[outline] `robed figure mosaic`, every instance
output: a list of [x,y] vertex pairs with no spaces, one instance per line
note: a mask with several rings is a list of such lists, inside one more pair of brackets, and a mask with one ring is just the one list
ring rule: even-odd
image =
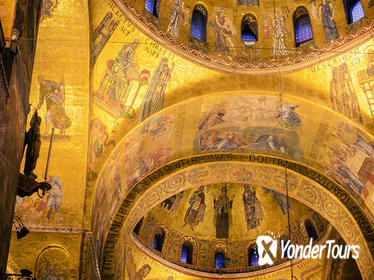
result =
[[337,67],[332,67],[332,79],[330,85],[330,96],[333,110],[338,112],[342,114],[352,120],[354,120],[360,123],[362,122],[362,119],[358,102],[355,90],[349,70],[347,63],[343,63]]
[[170,19],[166,33],[170,35],[172,37],[176,39],[178,39],[179,35],[180,19],[181,13],[183,9],[184,4],[182,0],[175,0],[175,4],[172,10],[171,18]]
[[264,22],[264,39],[272,39],[272,59],[274,60],[279,57],[289,56],[289,52],[287,48],[286,41],[286,35],[290,36],[289,32],[286,25],[286,20],[285,16],[281,15],[279,9],[275,9],[274,15],[269,15]]
[[279,10],[275,9],[275,15],[272,19],[272,30],[273,34],[272,53],[272,58],[274,59],[278,57],[286,56],[290,55],[286,45],[286,35],[288,32],[286,25],[286,20],[284,16],[280,15]]
[[51,224],[54,220],[55,215],[60,209],[62,204],[63,194],[63,184],[60,179],[56,176],[48,176],[46,182],[50,184],[52,188],[50,189],[52,190],[47,191],[47,197],[44,208],[43,212],[42,223],[45,224]]
[[264,217],[260,201],[257,199],[256,195],[256,191],[251,189],[250,185],[246,184],[244,186],[243,200],[245,216],[246,221],[247,225],[247,232],[251,229],[256,229],[257,233],[258,231],[257,226],[258,228],[261,224],[262,220]]
[[99,88],[94,94],[94,100],[95,104],[115,118],[135,118],[134,104],[139,94],[141,87],[146,86],[151,73],[146,69],[141,70],[135,59],[137,49],[140,43],[139,39],[134,39],[133,43],[125,44],[119,52],[117,56],[114,60],[111,59],[106,62],[106,71],[104,76],[101,81]]
[[215,17],[215,43],[216,51],[219,57],[221,55],[230,56],[230,51],[232,51],[233,55],[236,55],[236,52],[234,44],[232,41],[232,35],[236,33],[236,32],[232,23],[226,16],[225,13],[225,9],[219,9]]
[[161,203],[161,208],[169,212],[174,212],[177,210],[180,203],[183,198],[183,193],[184,193],[183,191],[179,193],[168,198],[162,202]]
[[197,225],[201,222],[203,222],[205,210],[206,208],[205,200],[204,187],[200,187],[198,190],[194,192],[189,201],[189,205],[190,205],[186,212],[184,219],[184,226],[189,225],[190,225],[192,230],[194,230],[194,228],[193,227]]
[[39,101],[36,109],[39,110],[43,104],[45,99],[46,106],[45,121],[45,131],[44,136],[48,136],[50,128],[50,124],[52,123],[54,127],[58,128],[60,131],[60,136],[65,136],[65,130],[71,126],[72,121],[65,112],[65,97],[64,82],[64,78],[58,83],[52,80],[46,80],[43,76],[39,76],[38,79],[40,85],[39,92]]
[[164,57],[161,60],[153,76],[148,88],[139,113],[138,123],[140,123],[148,117],[152,115],[157,112],[163,108],[164,99],[164,95],[167,87],[170,81],[172,71],[174,67],[174,63],[170,66],[168,63],[168,58]]
[[230,200],[228,196],[227,195],[227,188],[222,186],[221,190],[221,194],[217,197],[213,196],[214,204],[214,218],[216,230],[216,238],[228,238],[229,236],[229,211],[231,210],[234,197],[234,194]]
[[364,200],[367,198],[374,184],[374,147],[372,143],[367,141],[358,131],[356,128],[345,122],[338,122],[336,127],[330,133],[331,138],[328,145],[329,149],[327,153],[330,158],[330,165],[325,166],[326,170],[325,173],[335,179],[343,185],[348,186],[357,197],[359,196]]
[[[126,101],[128,93],[129,84],[131,80],[128,76],[129,76],[129,71],[130,67],[135,66],[133,62],[135,56],[135,52],[139,42],[138,40],[134,40],[133,44],[128,44],[123,47],[119,53],[116,59],[112,62],[111,69],[112,79],[112,83],[109,87],[107,92],[109,100],[118,101]],[[139,70],[137,69],[134,71],[136,72]]]
[[334,18],[334,11],[333,6],[330,1],[322,0],[322,2],[318,10],[318,16],[322,15],[322,21],[325,33],[325,38],[324,43],[328,43],[331,41],[338,39],[340,36],[337,30],[336,25]]

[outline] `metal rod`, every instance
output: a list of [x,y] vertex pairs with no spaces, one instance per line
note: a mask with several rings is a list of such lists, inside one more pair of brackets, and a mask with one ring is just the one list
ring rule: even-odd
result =
[[51,154],[53,140],[54,132],[54,128],[53,126],[50,140],[50,143],[49,148],[47,161],[46,166],[46,168],[44,176],[45,181],[47,180],[48,174],[49,165]]

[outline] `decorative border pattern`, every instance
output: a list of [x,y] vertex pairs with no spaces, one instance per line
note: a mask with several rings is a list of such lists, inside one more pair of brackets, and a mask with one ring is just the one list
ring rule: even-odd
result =
[[263,62],[257,63],[253,62],[243,63],[231,61],[227,61],[223,59],[191,48],[181,43],[172,38],[166,33],[158,29],[153,23],[149,22],[145,16],[139,13],[125,0],[112,0],[123,14],[129,19],[131,23],[153,40],[170,51],[190,61],[208,68],[222,72],[230,72],[228,73],[267,75],[281,72],[284,73],[293,72],[316,64],[339,55],[369,40],[374,37],[374,21],[367,26],[360,29],[355,33],[341,38],[335,41],[328,46],[298,57],[279,62]]
[[[84,229],[80,227],[68,227],[50,226],[51,227],[45,226],[40,226],[26,225],[27,229],[31,232],[39,232],[58,233],[78,234],[82,234],[84,231]],[[12,231],[16,231],[13,227],[12,230]]]
[[[96,280],[100,280],[102,279],[100,273],[100,272],[96,251],[94,240],[92,232],[90,232],[86,231],[85,233],[84,231],[84,237],[82,237],[86,240],[84,240],[86,249],[87,251],[89,249],[92,256],[94,260],[95,269],[96,275]],[[85,277],[84,279],[86,279]]]
[[[256,164],[282,167],[311,180],[321,187],[320,190],[306,181],[295,194],[297,186],[290,185],[289,191],[295,198],[300,197],[306,202],[308,206],[317,211],[327,213],[328,217],[323,216],[328,220],[340,220],[341,224],[334,224],[341,230],[345,229],[344,236],[352,241],[352,237],[362,245],[363,258],[358,259],[358,266],[365,269],[373,264],[374,248],[374,227],[361,208],[357,201],[338,184],[330,178],[312,168],[296,162],[271,156],[256,154],[242,154],[218,153],[194,156],[177,160],[156,170],[135,185],[123,201],[111,223],[110,230],[105,241],[101,264],[103,279],[111,279],[113,275],[113,266],[115,259],[114,253],[119,238],[128,238],[132,228],[142,216],[146,206],[153,206],[148,203],[144,206],[145,200],[139,199],[149,190],[146,195],[150,201],[156,201],[156,205],[160,196],[171,195],[181,190],[187,179],[183,171],[189,167],[208,163],[223,162]],[[374,272],[366,271],[363,275],[364,279],[370,279]],[[151,189],[150,187],[163,179],[169,179]],[[178,170],[181,174],[169,177],[171,174],[175,174]],[[330,193],[331,197],[325,197],[326,193]],[[131,217],[130,212],[137,212]],[[346,216],[348,211],[351,217]],[[162,185],[164,190],[158,188]],[[341,204],[345,206],[343,210]],[[353,219],[357,223],[352,223]]]

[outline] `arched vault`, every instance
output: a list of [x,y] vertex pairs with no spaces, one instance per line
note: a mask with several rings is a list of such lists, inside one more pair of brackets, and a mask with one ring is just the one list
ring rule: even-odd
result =
[[[274,93],[248,92],[241,91],[220,93],[191,99],[169,107],[152,116],[128,133],[118,146],[113,151],[99,177],[92,208],[91,223],[101,260],[101,267],[104,278],[113,274],[113,265],[116,261],[115,249],[119,240],[124,241],[138,220],[153,207],[168,197],[183,190],[205,184],[223,182],[242,182],[249,179],[255,185],[286,193],[286,185],[290,196],[303,203],[324,217],[336,228],[347,244],[360,245],[360,257],[357,262],[364,279],[371,279],[372,273],[369,268],[373,266],[373,244],[374,236],[371,197],[373,192],[369,165],[373,162],[373,139],[352,121],[326,108],[302,99],[290,96],[282,97]],[[242,172],[232,172],[233,167],[246,169],[257,176],[241,177]],[[343,168],[349,176],[343,177],[340,172]]]
[[[288,191],[289,196],[303,203],[328,220],[337,230],[347,244],[360,245],[360,257],[356,260],[364,279],[372,279],[373,254],[374,255],[372,238],[373,234],[373,226],[355,200],[337,184],[329,178],[318,172],[303,165],[290,161],[264,155],[212,154],[182,159],[166,165],[152,173],[136,184],[123,201],[113,220],[105,243],[102,261],[103,277],[111,275],[110,268],[119,256],[115,254],[116,242],[125,242],[138,220],[145,215],[155,206],[167,198],[184,190],[196,187],[202,184],[208,184],[222,182],[242,183],[245,178],[237,174],[253,174],[252,179],[248,182],[254,185],[268,188],[284,194]],[[319,180],[322,184],[315,182]]]

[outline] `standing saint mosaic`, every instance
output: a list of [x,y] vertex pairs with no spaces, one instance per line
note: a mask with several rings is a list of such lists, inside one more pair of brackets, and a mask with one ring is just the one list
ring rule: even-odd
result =
[[233,195],[230,200],[227,194],[227,188],[226,186],[221,188],[221,193],[217,198],[214,194],[213,196],[214,206],[214,217],[216,232],[216,238],[228,238],[229,236],[229,212],[231,211],[234,197],[234,195]]
[[318,16],[322,16],[322,23],[324,28],[325,34],[325,38],[324,43],[328,43],[335,40],[339,38],[340,36],[337,30],[336,25],[334,18],[334,9],[332,4],[330,1],[322,0],[318,10]]
[[206,208],[205,199],[204,188],[203,186],[198,189],[198,191],[195,191],[189,201],[189,208],[188,208],[184,218],[184,226],[189,225],[190,225],[192,230],[194,230],[193,226],[197,226],[200,222],[203,222],[205,210]]

